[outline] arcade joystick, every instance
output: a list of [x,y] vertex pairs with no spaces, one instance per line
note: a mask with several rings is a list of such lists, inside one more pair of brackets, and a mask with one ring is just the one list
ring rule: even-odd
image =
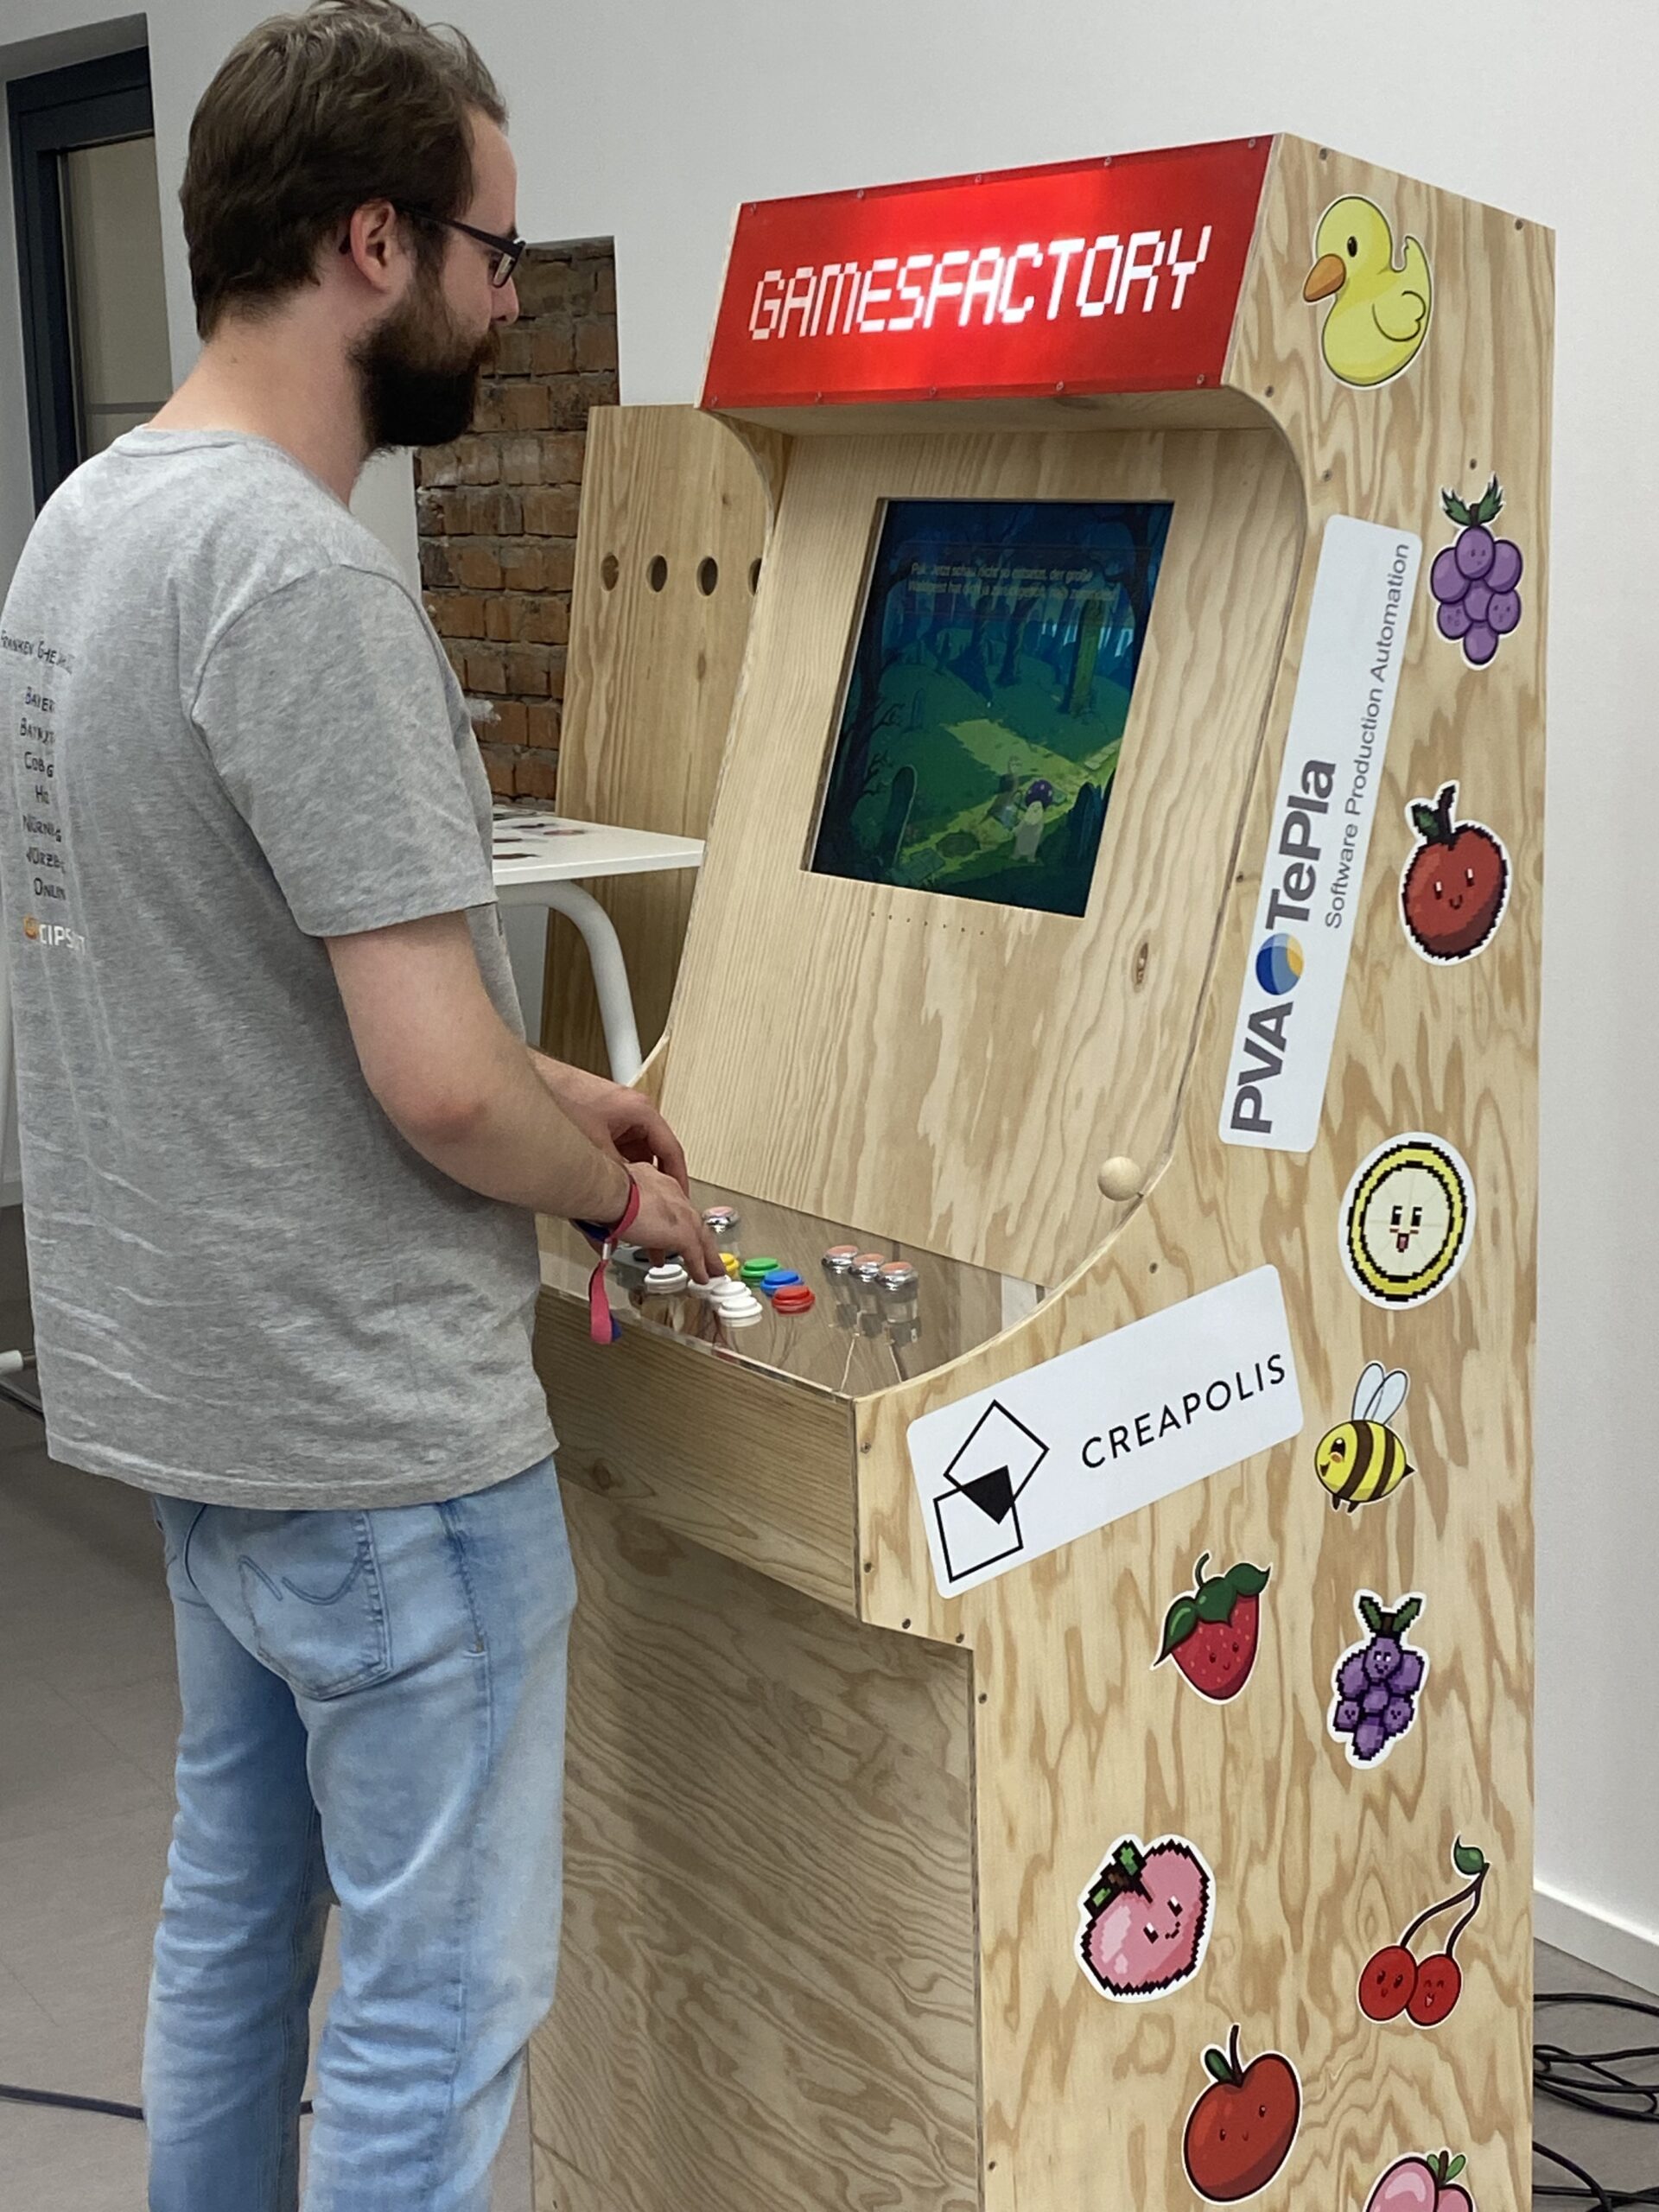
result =
[[907,1262],[896,1261],[887,1263],[877,1274],[875,1286],[881,1301],[887,1336],[897,1348],[914,1344],[920,1334],[918,1311],[919,1280],[916,1268]]
[[874,1338],[885,1333],[885,1315],[877,1285],[882,1268],[887,1264],[887,1255],[877,1251],[857,1254],[851,1262],[849,1272],[857,1306],[859,1327],[862,1334]]
[[850,1331],[857,1325],[858,1311],[850,1281],[850,1272],[853,1262],[858,1255],[858,1248],[851,1243],[832,1247],[823,1255],[820,1263],[834,1302],[836,1326]]
[[734,1207],[727,1203],[720,1203],[704,1209],[702,1217],[706,1227],[722,1244],[731,1239],[741,1224],[741,1216]]

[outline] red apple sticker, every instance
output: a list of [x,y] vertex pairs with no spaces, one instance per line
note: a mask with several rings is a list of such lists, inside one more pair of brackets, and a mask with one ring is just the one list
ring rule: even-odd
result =
[[1194,2105],[1186,2123],[1183,2148],[1187,2178],[1197,2193],[1211,2202],[1228,2204],[1240,2202],[1264,2190],[1283,2167],[1298,2133],[1302,2102],[1300,2078],[1288,2059],[1278,2053],[1263,2054],[1246,2067],[1241,2063],[1239,2026],[1233,2026],[1227,2051],[1206,2050],[1203,2061],[1213,2081]]
[[1493,831],[1476,821],[1456,819],[1458,785],[1454,781],[1443,786],[1434,802],[1413,801],[1406,813],[1421,842],[1403,871],[1401,893],[1403,922],[1411,944],[1424,958],[1436,964],[1452,964],[1477,955],[1491,940],[1506,908],[1512,871],[1505,848]]
[[1136,2002],[1160,1997],[1192,1980],[1202,1961],[1211,1933],[1213,1876],[1199,1852],[1185,1839],[1168,1835],[1143,1848],[1136,1838],[1128,1835],[1118,1841],[1080,1902],[1082,1923],[1078,1941],[1080,1961],[1096,1989],[1119,2001]]

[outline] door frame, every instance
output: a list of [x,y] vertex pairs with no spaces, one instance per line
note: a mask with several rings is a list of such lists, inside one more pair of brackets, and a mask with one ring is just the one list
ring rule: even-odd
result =
[[73,306],[66,252],[67,242],[62,184],[62,156],[73,149],[154,134],[149,53],[143,48],[10,81],[7,91],[28,416],[36,512],[81,460]]

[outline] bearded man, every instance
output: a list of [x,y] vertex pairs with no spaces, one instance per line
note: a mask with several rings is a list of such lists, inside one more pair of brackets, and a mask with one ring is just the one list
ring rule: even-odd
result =
[[372,451],[450,440],[465,429],[494,330],[516,316],[515,174],[500,95],[474,48],[385,0],[328,0],[256,29],[224,62],[194,116],[181,200],[202,352],[161,413],[74,474],[39,517],[0,619],[0,705],[11,731],[0,856],[16,1015],[24,1198],[41,1384],[54,1456],[151,1493],[175,1606],[182,1710],[175,1819],[151,1986],[145,2067],[152,2212],[293,2212],[310,2000],[331,1898],[339,1900],[342,1981],[321,2038],[308,2212],[482,2212],[527,2042],[555,1978],[567,1637],[575,1597],[545,1397],[530,1363],[537,1211],[620,1227],[707,1277],[718,1259],[685,1191],[681,1149],[647,1101],[527,1049],[493,892],[490,798],[461,694],[416,594],[346,504]]

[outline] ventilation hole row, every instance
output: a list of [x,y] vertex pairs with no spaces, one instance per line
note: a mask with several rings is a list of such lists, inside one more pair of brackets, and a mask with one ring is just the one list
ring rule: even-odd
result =
[[[704,596],[712,595],[719,584],[719,564],[713,556],[705,556],[697,566],[696,577],[698,588]],[[659,554],[652,558],[646,568],[647,582],[653,591],[660,593],[667,584],[670,569],[666,557]],[[613,590],[620,581],[620,565],[616,554],[608,552],[601,559],[600,575],[605,590]],[[748,586],[752,594],[757,591],[762,562],[757,557],[749,564]]]

